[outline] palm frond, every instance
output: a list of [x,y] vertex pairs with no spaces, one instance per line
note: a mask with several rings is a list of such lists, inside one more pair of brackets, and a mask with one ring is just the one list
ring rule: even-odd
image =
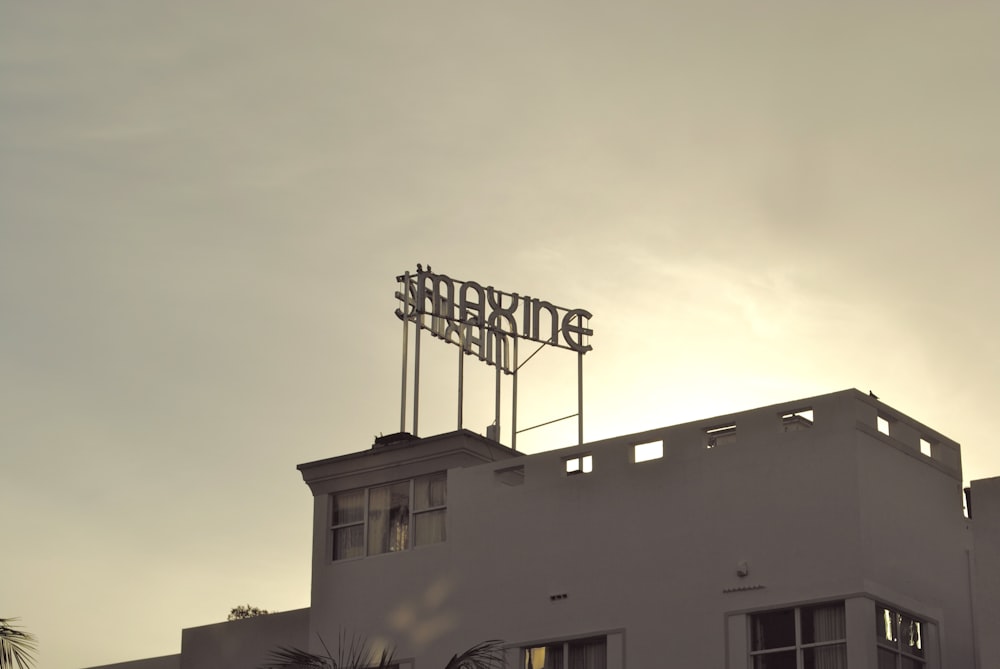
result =
[[377,651],[373,645],[366,637],[341,631],[336,658],[320,635],[316,635],[326,655],[313,653],[292,647],[280,647],[272,651],[268,662],[260,665],[260,669],[387,669],[392,663],[394,650],[385,646]]
[[35,661],[34,655],[37,651],[37,640],[33,634],[19,630],[13,623],[18,618],[0,618],[0,669],[30,669]]
[[499,640],[490,640],[479,643],[460,654],[453,656],[444,669],[503,669],[507,665],[503,649],[503,642]]
[[334,669],[330,659],[295,648],[289,647],[280,647],[275,650],[271,651],[269,661],[261,665],[261,669]]

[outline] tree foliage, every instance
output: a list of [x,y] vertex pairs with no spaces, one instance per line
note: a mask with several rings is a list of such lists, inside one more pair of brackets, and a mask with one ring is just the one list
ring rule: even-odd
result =
[[33,634],[18,629],[14,622],[18,618],[0,618],[0,669],[28,669],[34,665],[35,659],[34,655],[37,651],[37,640]]
[[392,666],[394,651],[391,647],[376,648],[366,637],[354,635],[349,636],[341,631],[336,657],[330,650],[320,636],[320,642],[324,649],[324,654],[315,654],[292,647],[281,647],[271,652],[270,662],[261,665],[261,669],[387,669]]
[[498,640],[491,640],[477,644],[464,652],[456,655],[450,660],[444,669],[501,669],[506,666],[506,663],[502,646],[503,642]]
[[269,614],[270,612],[266,610],[246,604],[237,606],[231,609],[226,621],[231,621],[245,619]]
[[[281,647],[271,653],[270,661],[262,665],[259,669],[387,669],[393,666],[394,649],[388,648],[376,649],[366,638],[354,636],[349,638],[341,632],[338,654],[334,656],[324,642],[320,639],[325,654],[315,654],[295,648]],[[500,640],[490,640],[478,644],[459,654],[454,655],[444,669],[503,669],[506,665],[502,644]]]

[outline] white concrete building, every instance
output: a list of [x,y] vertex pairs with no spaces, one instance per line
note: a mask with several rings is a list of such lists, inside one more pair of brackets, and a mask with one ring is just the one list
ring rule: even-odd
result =
[[865,394],[850,390],[532,455],[523,455],[466,430],[420,439],[403,434],[380,439],[371,449],[298,466],[314,497],[312,591],[309,609],[184,630],[179,655],[108,666],[120,669],[248,669],[260,665],[277,644],[320,650],[316,634],[333,642],[343,630],[393,642],[402,669],[441,669],[453,654],[486,639],[504,639],[511,668],[528,669],[646,669],[651,667],[806,669],[990,669],[1000,666],[1000,650],[992,637],[1000,627],[1000,477],[971,483],[971,519],[964,513],[960,447],[945,436]]

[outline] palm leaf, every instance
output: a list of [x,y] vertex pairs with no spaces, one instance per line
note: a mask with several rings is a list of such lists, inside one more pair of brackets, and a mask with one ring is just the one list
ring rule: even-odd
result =
[[506,666],[506,662],[503,650],[503,642],[498,640],[491,640],[477,644],[460,654],[453,656],[444,669],[501,669]]
[[321,637],[317,635],[320,643],[323,647],[325,655],[312,653],[293,647],[280,647],[272,651],[268,662],[261,665],[259,669],[387,669],[392,663],[394,651],[390,648],[383,648],[377,652],[367,637],[356,635],[348,635],[341,630],[336,658]]
[[37,641],[34,635],[17,629],[13,624],[18,618],[0,618],[0,669],[28,669],[33,666],[35,660],[34,655],[37,650]]
[[269,662],[261,665],[261,669],[332,669],[332,665],[328,658],[290,647],[280,647],[271,652]]

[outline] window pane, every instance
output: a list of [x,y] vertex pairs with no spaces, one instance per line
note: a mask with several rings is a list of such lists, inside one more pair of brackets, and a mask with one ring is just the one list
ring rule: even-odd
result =
[[418,478],[414,480],[414,508],[418,511],[429,508],[443,506],[447,504],[447,475],[444,471],[433,475]]
[[753,665],[754,669],[797,669],[796,652],[793,650],[779,652],[753,656]]
[[569,644],[569,669],[605,669],[607,657],[606,640],[602,637],[574,641]]
[[809,607],[805,607],[801,610],[802,642],[806,644],[846,639],[845,609],[843,603],[838,603]]
[[895,647],[897,644],[897,635],[896,630],[897,624],[896,620],[897,614],[893,611],[887,608],[879,606],[877,610],[877,639],[878,643]]
[[408,546],[409,524],[409,481],[370,489],[369,494],[368,533],[368,551],[370,555],[405,550]]
[[334,543],[333,560],[361,557],[364,555],[364,528],[363,523],[334,530]]
[[437,510],[419,513],[414,516],[414,545],[419,546],[442,542],[446,540],[446,509]]
[[807,648],[803,650],[803,665],[804,669],[847,669],[846,649],[846,645],[842,644],[835,644],[835,645]]
[[358,522],[363,522],[364,518],[364,490],[357,490],[333,495],[333,509],[332,526],[348,524]]
[[552,645],[552,646],[525,648],[525,656],[524,669],[563,669],[562,652],[562,644]]
[[795,631],[795,616],[794,609],[772,612],[754,615],[751,619],[752,650],[761,650],[794,646],[796,642]]
[[901,669],[922,669],[925,667],[925,663],[923,661],[903,656],[901,659]]
[[924,656],[921,634],[921,622],[908,617],[905,615],[901,615],[899,633],[901,649],[906,653],[920,657]]
[[878,669],[897,669],[896,662],[897,654],[884,648],[878,648]]

